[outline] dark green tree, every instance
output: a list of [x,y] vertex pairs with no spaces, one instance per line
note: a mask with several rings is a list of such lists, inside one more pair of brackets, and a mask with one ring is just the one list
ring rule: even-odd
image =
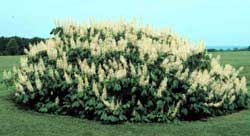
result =
[[18,54],[19,50],[19,46],[17,42],[14,38],[11,38],[7,44],[6,47],[6,53],[7,51],[9,55],[13,55]]

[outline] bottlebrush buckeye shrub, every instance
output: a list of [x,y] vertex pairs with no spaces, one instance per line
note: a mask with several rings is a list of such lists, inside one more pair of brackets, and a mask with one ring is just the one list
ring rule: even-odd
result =
[[16,88],[15,99],[19,103],[41,112],[72,115],[89,119],[93,119],[111,123],[116,123],[125,121],[162,122],[174,120],[185,120],[196,119],[228,113],[241,109],[249,107],[249,93],[246,88],[246,78],[237,76],[240,71],[235,69],[229,65],[221,66],[219,62],[219,58],[214,58],[204,50],[202,43],[193,45],[173,32],[166,30],[154,30],[147,26],[139,25],[133,22],[105,22],[97,23],[92,21],[90,24],[80,25],[73,23],[63,23],[57,26],[52,32],[55,36],[47,41],[32,46],[26,51],[26,56],[22,57],[18,68],[14,68],[11,72],[4,72],[4,80],[7,85],[14,85]]

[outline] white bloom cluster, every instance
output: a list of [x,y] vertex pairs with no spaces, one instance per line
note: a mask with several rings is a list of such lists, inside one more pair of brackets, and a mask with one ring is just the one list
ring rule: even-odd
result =
[[106,106],[111,110],[115,110],[120,107],[121,103],[121,101],[119,101],[115,102],[114,97],[113,97],[111,102],[104,100],[102,100],[105,106]]
[[64,77],[67,84],[71,84],[72,83],[72,79],[70,75],[67,74],[67,72],[64,72]]
[[162,96],[162,92],[167,88],[167,77],[165,77],[161,82],[157,92],[157,96],[160,97]]
[[23,87],[20,83],[16,82],[15,81],[15,86],[17,91],[23,93],[21,94],[25,94],[24,88]]
[[131,75],[135,76],[136,74],[136,70],[133,64],[131,62],[129,63],[131,74]]
[[78,82],[77,89],[78,92],[83,92],[84,88],[84,83],[82,77],[79,75],[75,74],[75,76]]
[[[219,64],[218,59],[219,61],[219,57],[216,58],[212,59],[211,64],[211,70],[209,73],[207,70],[201,71],[196,71],[196,70],[192,72],[190,77],[189,80],[191,87],[188,91],[188,93],[191,93],[195,91],[199,88],[205,91],[208,91],[209,93],[207,100],[207,103],[204,103],[208,106],[215,107],[221,107],[225,99],[229,99],[231,103],[233,103],[236,97],[236,95],[243,93],[247,93],[246,86],[246,81],[245,77],[239,78],[237,76],[240,70],[236,70],[231,66],[227,64],[224,68],[220,65]],[[219,101],[215,102],[209,102],[215,98],[218,98],[218,95],[221,99]],[[219,74],[219,79],[214,77],[218,76]],[[208,89],[209,86],[209,91]]]
[[26,82],[26,86],[29,91],[32,92],[34,91],[34,89],[30,81],[29,80]]
[[42,83],[40,79],[39,78],[38,76],[35,81],[37,89],[40,90],[42,89]]
[[99,80],[100,82],[105,81],[103,80],[107,77],[106,76],[104,69],[100,66],[102,65],[99,65],[98,70],[98,74]]
[[100,95],[97,83],[94,81],[92,85],[92,88],[94,93],[96,97],[99,97]]
[[18,74],[18,79],[20,83],[25,84],[26,84],[26,83],[28,79],[27,75],[20,72]]
[[139,77],[140,75],[139,84],[142,86],[144,86],[148,84],[149,82],[149,78],[147,65],[146,64],[144,65],[143,66],[141,70],[139,67],[138,72]]
[[28,58],[26,57],[21,57],[20,62],[20,66],[23,67],[28,67]]
[[6,80],[10,80],[12,78],[12,74],[11,71],[4,71],[3,74],[3,79]]
[[60,69],[64,69],[64,70],[68,67],[68,63],[66,53],[64,52],[63,51],[62,58],[58,58],[56,64],[57,68]]
[[53,60],[57,58],[58,53],[56,49],[54,48],[52,48],[47,51],[47,52],[49,59],[52,59]]
[[110,103],[107,99],[107,90],[105,86],[104,86],[102,91],[101,100],[105,106],[107,106],[110,110],[114,110],[118,108],[119,106],[120,108],[121,102],[117,101],[115,104],[114,98],[113,96],[111,101]]

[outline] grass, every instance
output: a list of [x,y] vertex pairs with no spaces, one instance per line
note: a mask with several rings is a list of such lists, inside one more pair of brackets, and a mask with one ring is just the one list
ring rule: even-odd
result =
[[[235,136],[246,136],[250,134],[250,110],[245,110],[240,112],[225,116],[210,118],[205,121],[180,122],[176,123],[166,124],[150,123],[152,124],[140,123],[126,123],[118,125],[104,125],[99,122],[79,119],[74,117],[45,114],[19,109],[10,98],[14,91],[7,90],[3,85],[0,85],[0,135],[7,136],[135,136],[133,135],[140,136]],[[244,66],[245,68],[242,73],[242,75],[246,76],[248,80],[248,89],[250,86],[250,61],[248,60],[250,56],[250,52],[220,52],[213,54],[221,55],[223,63],[229,63],[237,67]],[[5,69],[11,68],[14,65],[18,64],[19,57],[9,56],[1,57],[0,58],[0,73]],[[0,74],[0,80],[1,80],[3,74]]]

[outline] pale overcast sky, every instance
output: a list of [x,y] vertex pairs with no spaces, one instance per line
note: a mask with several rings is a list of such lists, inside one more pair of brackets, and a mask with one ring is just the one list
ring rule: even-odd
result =
[[169,26],[175,31],[186,37],[187,37],[194,41],[204,40],[207,45],[212,46],[216,45],[221,46],[235,45],[242,46],[250,45],[250,0],[150,0],[92,0],[1,0],[0,17],[0,36],[12,36],[14,35],[26,37],[32,37],[36,36],[43,37],[49,37],[49,32],[54,26],[54,21],[56,18],[63,19],[70,17],[80,22],[87,20],[91,17],[93,17],[98,20],[101,19],[109,19],[116,20],[123,17],[129,20],[133,18],[133,17],[142,18],[144,23],[157,27]]

